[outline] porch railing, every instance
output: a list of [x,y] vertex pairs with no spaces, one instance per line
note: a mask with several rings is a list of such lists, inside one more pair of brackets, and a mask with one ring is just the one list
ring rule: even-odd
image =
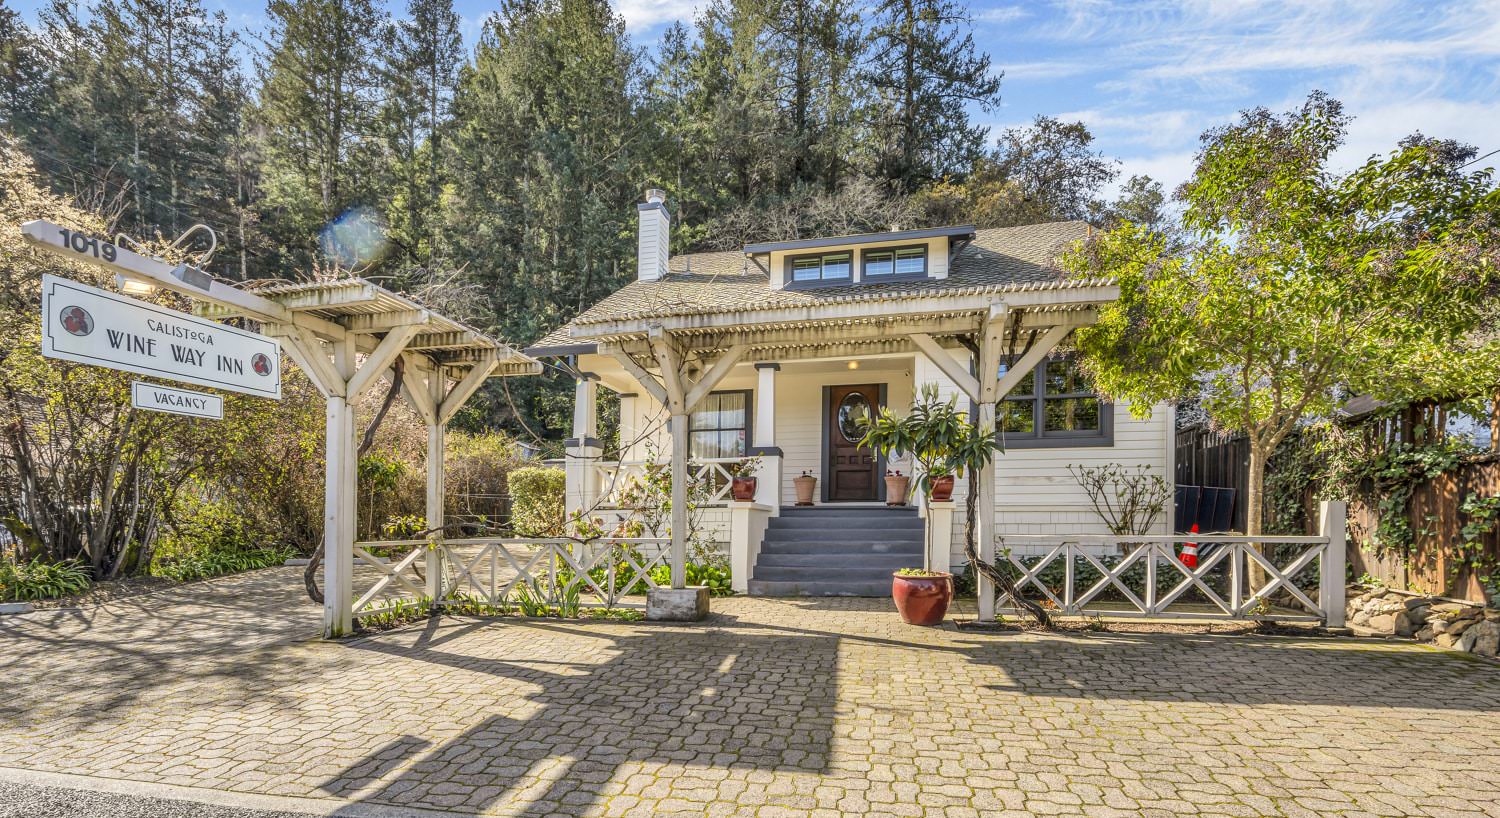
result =
[[[644,479],[647,465],[657,465],[664,469],[671,468],[668,463],[653,463],[649,461],[628,461],[610,462],[606,461],[593,464],[598,476],[599,489],[604,506],[616,507],[620,505],[633,480]],[[708,484],[707,504],[726,505],[731,496],[731,467],[741,462],[744,458],[733,457],[729,458],[695,458],[689,463],[691,479]]]
[[[651,576],[653,570],[667,564],[669,540],[662,538],[602,538],[585,542],[570,539],[462,538],[431,546],[423,540],[360,541],[353,546],[356,560],[379,571],[378,579],[354,603],[355,617],[366,616],[421,599],[426,596],[425,557],[430,547],[439,548],[443,570],[443,597],[434,604],[450,606],[479,602],[495,606],[516,606],[522,597],[542,605],[576,604],[581,607],[642,607],[645,603],[626,598],[658,586]],[[403,552],[385,562],[370,552],[381,549]]]
[[[1010,535],[1001,540],[998,559],[1016,572],[1017,592],[1061,614],[1208,619],[1264,619],[1286,621],[1319,621],[1342,626],[1345,571],[1342,539],[1323,536],[1242,536],[1214,535],[1130,536],[1078,536]],[[1196,543],[1199,563],[1193,568],[1182,562],[1181,545]],[[1003,594],[999,603],[1017,610],[1014,600]],[[1113,545],[1118,555],[1107,555]]]

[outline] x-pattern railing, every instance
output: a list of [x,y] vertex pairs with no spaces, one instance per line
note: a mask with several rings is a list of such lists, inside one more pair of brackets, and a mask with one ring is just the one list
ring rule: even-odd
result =
[[[357,541],[353,548],[354,558],[380,571],[381,577],[352,605],[355,616],[367,615],[383,610],[389,606],[375,604],[385,590],[393,585],[398,586],[414,598],[420,598],[425,594],[424,579],[418,573],[417,563],[425,558],[427,544],[425,540]],[[388,562],[370,553],[370,549],[395,549],[410,548],[410,552],[401,556],[393,562]],[[411,573],[410,579],[406,574],[409,569]]]
[[[626,593],[641,584],[648,588],[658,587],[651,577],[652,571],[666,562],[668,540],[656,538],[605,538],[588,541],[553,539],[474,538],[447,540],[448,559],[456,569],[448,588],[455,593],[469,593],[490,604],[499,605],[514,601],[517,589],[524,586],[532,596],[553,604],[577,587],[580,593],[580,605],[592,607],[621,607]],[[457,558],[454,549],[477,546],[478,550],[466,559]],[[655,553],[648,557],[639,552],[642,545],[651,546]],[[596,569],[602,569],[602,578],[592,575]]]
[[[1328,537],[1194,535],[1176,536],[1076,536],[1060,542],[1058,536],[1005,536],[998,549],[1016,573],[1015,586],[1022,595],[1037,594],[1059,613],[1072,616],[1087,613],[1165,618],[1181,617],[1236,619],[1326,620],[1329,607],[1322,590],[1343,582],[1343,564],[1333,567],[1339,576],[1322,576],[1328,567]],[[1295,580],[1317,560],[1319,598],[1315,602]],[[1177,547],[1184,542],[1195,542],[1202,552],[1196,568],[1182,563]],[[1088,608],[1108,591],[1114,591],[1131,608]],[[1195,590],[1207,604],[1193,611],[1168,610]],[[1063,577],[1060,588],[1050,587],[1043,573],[1061,560]],[[1087,589],[1078,589],[1080,565],[1090,566],[1099,576]],[[1282,565],[1267,554],[1291,546],[1299,552]],[[1252,565],[1264,574],[1264,585],[1247,593]],[[1227,598],[1211,585],[1214,573],[1222,569],[1227,581]],[[1302,607],[1306,613],[1271,610],[1273,600]],[[1139,568],[1142,594],[1129,587],[1127,573]],[[1109,566],[1100,556],[1109,546],[1119,550],[1119,561]],[[1177,580],[1171,588],[1158,594],[1159,574]],[[1031,545],[1032,555],[1017,555],[1012,548]],[[1001,604],[1015,602],[1002,596]]]
[[[713,504],[726,504],[732,494],[730,467],[740,462],[741,458],[696,458],[690,462],[692,479],[699,482],[706,482],[709,487],[706,502]],[[607,502],[611,504],[619,503],[631,480],[643,478],[648,465],[654,465],[646,461],[622,461],[618,462],[600,462],[593,465],[599,476],[599,484]],[[656,464],[666,469],[667,464]]]

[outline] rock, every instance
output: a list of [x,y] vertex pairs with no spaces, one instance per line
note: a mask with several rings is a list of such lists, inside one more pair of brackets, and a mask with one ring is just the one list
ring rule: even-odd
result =
[[1391,593],[1390,588],[1378,587],[1369,592],[1368,596],[1371,598],[1382,598]]
[[700,621],[707,617],[709,610],[709,592],[707,586],[690,586],[681,589],[655,588],[648,590],[646,618],[652,621]]
[[1459,637],[1474,624],[1474,620],[1455,620],[1448,623],[1446,633],[1455,637]]
[[1486,609],[1484,612],[1484,617],[1486,621],[1495,622],[1500,622],[1500,609]]
[[1414,637],[1417,641],[1428,642],[1433,640],[1435,633],[1433,626],[1427,623],[1421,630],[1417,631]]
[[1432,605],[1434,612],[1442,613],[1466,609],[1470,606],[1452,602],[1438,602]]
[[1395,633],[1396,614],[1391,613],[1381,613],[1369,617],[1367,628],[1382,633]]
[[1460,645],[1466,641],[1470,643],[1466,649],[1470,652],[1493,657],[1500,651],[1500,623],[1490,622],[1483,622],[1468,629],[1460,641]]
[[1433,634],[1442,634],[1447,632],[1449,624],[1446,620],[1440,618],[1430,619],[1427,624],[1427,628],[1432,630]]
[[1476,644],[1479,634],[1478,629],[1471,628],[1458,638],[1455,644],[1456,649],[1465,652],[1472,652]]
[[1419,621],[1415,619],[1410,611],[1402,611],[1394,615],[1392,630],[1396,635],[1404,637],[1411,637],[1420,629],[1425,619]]
[[5,603],[0,603],[0,614],[18,614],[29,613],[35,610],[34,605],[29,602],[9,602]]
[[1403,604],[1406,609],[1412,610],[1431,606],[1434,600],[1427,597],[1415,597],[1406,600]]
[[1354,624],[1363,627],[1368,627],[1370,616],[1368,612],[1361,610],[1348,619]]
[[1434,641],[1438,646],[1446,648],[1451,648],[1455,646],[1458,641],[1458,637],[1451,633],[1438,634]]

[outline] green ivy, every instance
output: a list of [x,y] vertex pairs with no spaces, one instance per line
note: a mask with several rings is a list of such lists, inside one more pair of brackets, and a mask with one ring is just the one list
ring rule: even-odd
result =
[[1483,586],[1488,597],[1493,600],[1500,598],[1500,566],[1495,559],[1486,555],[1485,537],[1495,530],[1500,523],[1500,496],[1484,496],[1470,493],[1461,504],[1460,511],[1468,521],[1462,526],[1458,557],[1459,562],[1470,566]]

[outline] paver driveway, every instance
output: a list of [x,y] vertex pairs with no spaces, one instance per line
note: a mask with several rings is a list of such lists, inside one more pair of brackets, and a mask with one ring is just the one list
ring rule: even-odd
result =
[[982,634],[906,627],[879,600],[717,600],[713,619],[701,625],[449,620],[334,645],[313,640],[318,611],[303,600],[295,572],[277,569],[85,611],[45,612],[0,620],[0,766],[228,790],[511,815],[830,815],[1184,814],[1211,815],[1500,815],[1500,666],[1406,644],[1301,638],[1099,634],[1060,636]]

